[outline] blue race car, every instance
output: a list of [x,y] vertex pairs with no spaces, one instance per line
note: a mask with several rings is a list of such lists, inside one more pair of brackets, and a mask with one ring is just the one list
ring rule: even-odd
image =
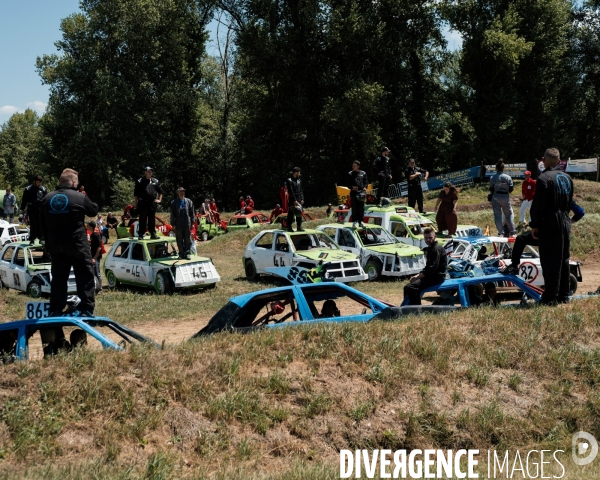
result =
[[[157,347],[159,346],[154,341],[106,317],[77,317],[65,316],[22,320],[0,324],[0,363],[9,363],[15,360],[28,360],[36,350],[39,355],[42,349],[44,357],[55,354],[62,350],[67,351],[71,350],[77,342],[86,344],[89,337],[96,340],[102,348],[107,348],[117,350],[124,350],[128,344],[141,343],[149,343]],[[65,334],[70,334],[71,343]]]
[[314,284],[296,285],[264,290],[234,297],[220,310],[216,313],[205,327],[191,338],[194,338],[221,331],[248,331],[260,328],[274,328],[284,326],[313,324],[321,322],[367,322],[375,319],[388,320],[411,314],[430,313],[439,313],[443,311],[451,311],[459,307],[445,306],[418,306],[398,307],[376,299],[342,283],[332,282]]

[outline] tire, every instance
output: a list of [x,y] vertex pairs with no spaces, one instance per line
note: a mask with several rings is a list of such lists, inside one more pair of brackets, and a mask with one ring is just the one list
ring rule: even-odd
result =
[[119,281],[112,270],[106,270],[105,277],[106,275],[107,283],[108,287],[113,288],[114,288],[118,287],[120,283]]
[[168,235],[170,237],[175,237],[176,235],[174,231],[172,230],[171,230]]
[[368,281],[375,281],[380,279],[383,266],[381,262],[377,259],[369,259],[364,269],[368,276]]
[[570,274],[569,279],[569,294],[572,295],[577,291],[578,284],[577,279],[574,274]]
[[200,240],[204,242],[208,241],[209,237],[209,236],[208,232],[204,231],[202,231],[200,235]]
[[41,298],[42,294],[42,282],[39,280],[34,278],[29,284],[27,287],[27,293],[30,297],[35,298]]
[[162,295],[167,294],[171,291],[171,280],[166,272],[163,271],[158,273],[156,277],[154,283],[155,292]]
[[217,285],[217,282],[213,283],[207,285],[206,290],[211,290],[216,289]]
[[252,259],[248,259],[245,263],[245,270],[246,278],[251,281],[254,281],[258,279],[259,275],[257,272],[255,264]]

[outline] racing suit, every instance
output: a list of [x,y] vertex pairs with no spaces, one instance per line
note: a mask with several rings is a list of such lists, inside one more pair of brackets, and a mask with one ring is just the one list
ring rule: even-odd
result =
[[510,176],[502,172],[498,172],[490,178],[490,191],[492,195],[492,204],[495,223],[498,230],[498,235],[502,236],[504,229],[502,215],[505,216],[509,230],[509,235],[513,235],[517,232],[514,223],[514,216],[510,201],[509,193],[513,191],[513,182]]
[[191,229],[195,221],[194,206],[192,201],[188,198],[177,198],[172,201],[170,208],[170,222],[176,229],[176,237],[180,258],[184,258],[190,255],[191,244],[192,242]]
[[550,169],[546,169],[539,177],[536,184],[536,189],[531,208],[531,227],[538,229],[540,260],[545,282],[544,292],[540,304],[551,304],[568,301],[569,291],[569,275],[570,239],[571,221],[568,214],[573,200],[573,183],[571,177],[557,166]]
[[[411,168],[409,165],[405,170],[405,175],[407,183],[408,195],[408,204],[412,209],[418,204],[418,210],[421,214],[424,212],[423,205],[423,192],[421,182],[424,181],[427,171],[419,167]],[[410,177],[420,172],[422,175],[416,177],[411,180]]]
[[30,230],[29,238],[32,245],[36,239],[44,239],[41,223],[40,212],[41,203],[47,193],[46,186],[41,185],[37,188],[35,184],[31,184],[24,189],[20,210],[23,211],[27,210]]
[[88,196],[82,195],[73,187],[59,186],[56,190],[46,195],[41,204],[41,213],[42,227],[46,242],[46,249],[51,255],[51,269],[52,277],[51,284],[50,307],[51,312],[61,312],[67,304],[68,278],[72,266],[73,268],[77,286],[77,294],[81,300],[79,308],[82,312],[92,314],[95,306],[95,285],[90,246],[88,242],[85,224],[85,216],[94,217],[98,214],[98,206],[90,200]]
[[287,227],[288,231],[293,231],[294,218],[297,222],[297,230],[301,232],[302,226],[302,218],[301,213],[296,217],[297,209],[302,210],[302,203],[304,199],[303,191],[300,177],[297,178],[292,176],[286,180],[286,184],[289,197],[289,207],[287,219]]
[[535,192],[536,184],[536,180],[532,180],[531,178],[523,181],[522,186],[522,194],[523,200],[521,204],[520,211],[520,223],[525,223],[526,215],[529,210],[530,212],[531,205]]
[[157,206],[156,200],[158,195],[162,195],[163,191],[159,181],[153,177],[148,179],[144,176],[136,181],[134,192],[134,196],[138,198],[138,203],[139,223],[138,227],[139,237],[143,237],[147,228],[151,238],[157,238],[155,228],[156,218],[155,218]]
[[389,157],[382,155],[375,159],[373,166],[379,181],[377,191],[377,196],[376,201],[377,205],[381,205],[381,198],[387,196],[388,189],[392,175],[391,174],[391,167],[389,163]]
[[[368,185],[367,173],[361,170],[355,171],[353,170],[348,173],[348,178],[347,182],[350,193],[352,213],[352,218],[354,223],[358,222],[362,225],[364,218],[364,209],[365,199],[360,199],[359,197],[361,192],[365,192]],[[353,190],[355,186],[358,190]]]
[[404,288],[404,296],[409,299],[409,305],[421,305],[421,293],[425,288],[442,283],[445,279],[447,268],[447,254],[443,247],[436,242],[422,250],[426,253],[426,266],[421,272],[425,277],[409,283]]

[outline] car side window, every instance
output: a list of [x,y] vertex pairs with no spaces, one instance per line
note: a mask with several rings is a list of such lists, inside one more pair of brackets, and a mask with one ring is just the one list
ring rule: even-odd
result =
[[395,236],[398,237],[407,237],[409,236],[407,231],[405,227],[402,223],[398,222],[391,222],[391,229]]
[[10,263],[12,260],[13,255],[14,253],[15,247],[9,247],[4,253],[3,257],[2,255],[2,260]]
[[301,290],[309,306],[314,318],[328,318],[344,316],[354,316],[364,314],[371,314],[375,313],[368,300],[355,293],[344,290],[333,285],[328,285],[321,287],[312,287]]
[[121,242],[123,243],[118,244],[114,249],[113,257],[118,258],[127,259],[129,252],[129,248],[130,244],[126,242]]
[[15,228],[14,227],[10,227],[9,229],[8,227],[8,234],[11,235],[16,235],[17,233]]
[[143,246],[143,244],[139,243],[135,243],[137,244],[134,244],[131,256],[132,261],[133,260],[147,260]]
[[354,248],[356,247],[356,243],[351,232],[346,229],[342,229],[340,232],[339,241],[339,245],[341,246],[345,246],[350,248]]
[[273,233],[265,233],[256,243],[256,247],[267,249],[272,249],[272,247],[274,235]]
[[324,227],[323,231],[326,235],[335,240],[336,238],[336,233],[337,229],[329,227],[325,228]]
[[23,248],[18,248],[16,254],[14,261],[14,264],[20,266],[24,267],[25,265],[25,253]]
[[289,243],[287,237],[283,234],[278,234],[276,238],[275,247],[277,251],[288,252],[290,251]]

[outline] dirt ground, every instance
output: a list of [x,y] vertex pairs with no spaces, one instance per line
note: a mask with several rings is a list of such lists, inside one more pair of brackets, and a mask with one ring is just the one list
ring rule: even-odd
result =
[[[160,343],[164,340],[166,344],[178,344],[188,339],[206,325],[211,317],[207,316],[189,320],[182,321],[166,320],[152,323],[132,324],[131,328]],[[578,287],[577,294],[586,294],[589,292],[595,292],[600,285],[600,259],[596,258],[592,259],[589,258],[582,266],[582,272],[583,282],[579,283]],[[398,304],[402,302],[403,295],[401,289],[392,301]],[[390,300],[389,297],[385,300]]]

